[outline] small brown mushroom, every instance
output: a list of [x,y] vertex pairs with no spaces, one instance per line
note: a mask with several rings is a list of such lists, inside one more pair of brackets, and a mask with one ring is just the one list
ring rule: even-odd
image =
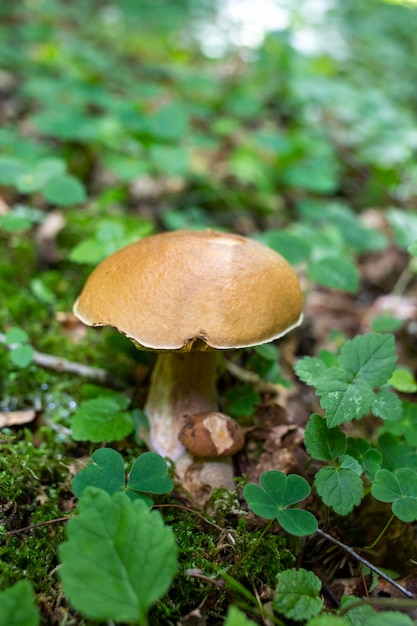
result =
[[235,421],[225,414],[218,412],[202,412],[184,418],[178,437],[179,439],[192,454],[199,457],[215,457],[232,456],[240,450],[244,444],[244,435],[242,429]]

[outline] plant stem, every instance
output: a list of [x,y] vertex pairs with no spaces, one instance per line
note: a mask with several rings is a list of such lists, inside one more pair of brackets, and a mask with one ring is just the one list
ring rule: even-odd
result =
[[378,543],[383,536],[395,517],[392,513],[389,519],[381,531],[376,538],[372,543],[372,544],[363,548],[365,550],[372,550]]

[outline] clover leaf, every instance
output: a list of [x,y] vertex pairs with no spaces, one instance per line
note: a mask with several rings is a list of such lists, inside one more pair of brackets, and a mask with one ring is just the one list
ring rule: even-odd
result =
[[125,491],[131,500],[138,499],[144,500],[150,508],[154,502],[142,493],[163,494],[171,492],[174,484],[168,473],[168,468],[163,458],[154,452],[145,452],[136,460],[132,468],[127,485],[125,487],[125,474],[123,458],[116,450],[109,448],[100,448],[93,453],[90,463],[73,478],[72,485],[73,492],[79,498],[87,487],[92,486],[103,490],[110,495],[118,492]]
[[377,472],[375,476],[375,481],[371,489],[371,493],[376,499],[387,503],[392,502],[392,513],[399,519],[404,522],[411,522],[417,520],[417,471],[409,467],[402,467],[393,472],[386,469],[382,469]]
[[288,507],[308,497],[311,491],[310,486],[306,480],[300,476],[294,474],[286,475],[281,471],[272,470],[262,474],[260,478],[260,486],[250,483],[244,486],[243,494],[249,507],[253,512],[261,517],[268,519],[276,518],[284,530],[297,536],[302,536],[314,533],[317,529],[317,521],[313,514],[307,511],[298,509],[289,509]]

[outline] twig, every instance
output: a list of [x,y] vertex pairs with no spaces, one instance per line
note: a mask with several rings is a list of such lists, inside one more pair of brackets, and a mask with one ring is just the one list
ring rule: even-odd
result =
[[356,552],[351,548],[345,544],[336,539],[332,536],[319,528],[316,532],[333,543],[340,547],[345,551],[364,565],[368,567],[373,571],[379,576],[385,580],[390,584],[400,591],[409,598],[413,599],[414,595],[409,591],[390,577],[385,573]]
[[[89,379],[100,384],[108,384],[115,388],[124,388],[123,383],[113,378],[109,372],[101,368],[94,367],[85,365],[81,363],[70,361],[64,358],[44,353],[34,350],[33,357],[33,363],[37,365],[54,371],[75,374]],[[17,344],[8,344],[6,337],[3,333],[0,333],[0,344],[6,345],[10,349],[15,348]]]
[[259,392],[272,393],[278,395],[280,395],[284,387],[278,384],[264,381],[259,375],[254,372],[246,370],[237,364],[231,361],[224,359],[224,368],[234,377],[241,382],[252,384]]
[[28,526],[17,529],[12,530],[5,532],[9,536],[19,534],[25,532],[30,531],[35,528],[41,527],[47,525],[61,522],[69,520],[73,516],[65,516],[63,517],[36,523]]

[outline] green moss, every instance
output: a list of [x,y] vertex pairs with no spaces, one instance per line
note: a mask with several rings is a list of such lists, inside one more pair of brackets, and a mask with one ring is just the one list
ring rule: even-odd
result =
[[[4,589],[23,577],[29,579],[45,603],[52,603],[59,593],[59,584],[53,573],[56,566],[56,553],[58,545],[63,541],[65,529],[62,522],[36,526],[41,523],[65,516],[71,508],[71,495],[66,484],[68,473],[60,447],[51,448],[43,444],[36,446],[30,432],[26,429],[19,438],[1,434],[0,453],[0,505],[2,512],[0,530],[0,588]],[[31,525],[31,530],[19,531]]]

